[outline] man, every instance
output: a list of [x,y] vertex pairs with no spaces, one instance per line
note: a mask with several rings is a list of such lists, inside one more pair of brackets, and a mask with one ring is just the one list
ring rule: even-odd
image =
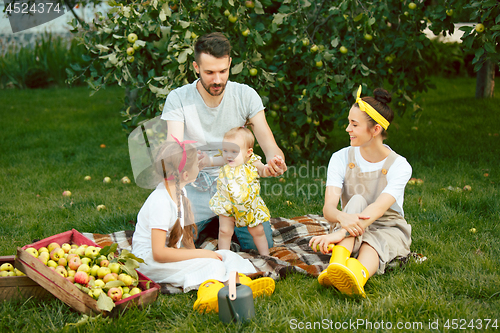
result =
[[[197,226],[199,232],[209,223],[214,214],[209,207],[209,200],[216,191],[216,180],[220,166],[224,163],[221,157],[213,157],[222,143],[224,134],[231,128],[242,126],[248,121],[252,124],[252,129],[257,140],[266,156],[266,173],[272,176],[281,176],[287,169],[282,150],[278,147],[266,120],[262,100],[254,89],[246,85],[228,81],[231,62],[230,52],[231,48],[229,40],[221,33],[212,33],[199,38],[195,46],[195,60],[192,64],[199,76],[198,80],[170,92],[167,97],[161,118],[167,121],[169,137],[173,136],[180,140],[194,140],[205,146],[213,145],[213,151],[206,151],[200,154],[200,169],[203,169],[195,183],[191,186],[186,186],[187,195],[191,202]],[[235,233],[243,249],[256,249],[248,228],[236,228]],[[266,221],[264,228],[270,248],[273,244],[270,224]]]

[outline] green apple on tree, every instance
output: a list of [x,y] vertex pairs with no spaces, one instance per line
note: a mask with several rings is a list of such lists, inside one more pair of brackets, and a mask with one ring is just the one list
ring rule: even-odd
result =
[[370,41],[374,38],[373,37],[372,35],[367,33],[367,34],[364,35],[364,39],[368,41]]
[[132,44],[136,41],[138,40],[138,38],[137,34],[133,33],[130,33],[127,38],[128,42]]
[[319,49],[317,45],[314,44],[311,48],[310,51],[313,53],[318,52]]
[[127,55],[131,56],[135,53],[135,49],[132,47],[128,47],[126,51]]
[[415,3],[411,2],[410,4],[409,2],[408,8],[412,10],[414,10],[418,7],[417,6]]
[[238,17],[234,15],[230,14],[228,17],[228,19],[231,23],[235,23],[237,21]]
[[476,32],[480,33],[484,32],[485,28],[484,24],[480,23],[476,25],[475,28]]
[[251,68],[249,71],[250,75],[252,76],[256,76],[258,72],[259,71],[255,68]]
[[348,50],[345,46],[341,46],[340,49],[339,49],[342,54],[346,54],[348,51]]
[[245,2],[245,6],[248,8],[253,8],[255,7],[255,3],[253,1],[249,0],[248,0],[246,1]]

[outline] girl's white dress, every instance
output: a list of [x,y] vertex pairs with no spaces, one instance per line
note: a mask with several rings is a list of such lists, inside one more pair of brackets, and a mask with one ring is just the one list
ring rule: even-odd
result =
[[[151,229],[157,229],[166,230],[168,238],[177,218],[177,207],[166,189],[164,184],[160,183],[150,195],[140,210],[132,242],[132,253],[146,262],[141,264],[138,270],[149,278],[158,283],[169,283],[177,287],[182,287],[185,292],[198,288],[200,284],[209,279],[214,279],[225,283],[229,278],[229,272],[234,271],[246,274],[256,273],[256,269],[250,261],[233,252],[226,250],[215,251],[223,256],[223,261],[207,258],[198,258],[176,262],[164,263],[157,262],[153,259],[151,243]],[[184,228],[184,221],[182,217],[180,223]],[[177,248],[181,247],[181,239],[177,244]],[[183,208],[181,205],[182,216],[184,216]]]

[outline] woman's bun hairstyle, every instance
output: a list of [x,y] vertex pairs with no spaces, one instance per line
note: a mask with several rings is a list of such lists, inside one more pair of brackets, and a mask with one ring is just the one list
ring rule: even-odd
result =
[[[392,101],[391,94],[386,90],[382,88],[376,88],[373,93],[374,96],[367,96],[362,98],[362,100],[369,104],[381,115],[390,123],[391,123],[394,117],[394,113],[388,104]],[[367,114],[368,119],[372,124],[373,127],[377,123]],[[384,139],[387,138],[387,133],[385,129],[382,129],[382,136]]]
[[380,88],[376,88],[374,91],[374,98],[378,101],[385,104],[389,104],[392,100],[391,94],[387,91],[384,89]]

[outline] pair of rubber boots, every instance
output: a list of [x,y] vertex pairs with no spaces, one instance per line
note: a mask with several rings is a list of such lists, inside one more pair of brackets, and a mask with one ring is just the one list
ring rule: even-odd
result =
[[[218,312],[218,298],[217,298],[219,290],[224,287],[224,284],[217,280],[211,279],[202,283],[199,288],[197,294],[197,298],[192,309],[197,310],[201,313],[208,313],[213,311]],[[252,289],[252,293],[254,298],[263,294],[270,295],[275,291],[275,282],[272,278],[264,277],[253,280],[242,273],[238,273],[240,283],[248,286]]]
[[369,277],[369,271],[355,258],[351,258],[349,250],[342,246],[337,245],[333,248],[329,266],[319,275],[318,280],[321,285],[328,287],[333,286],[343,293],[349,295],[361,295],[362,297],[366,297],[364,286]]

